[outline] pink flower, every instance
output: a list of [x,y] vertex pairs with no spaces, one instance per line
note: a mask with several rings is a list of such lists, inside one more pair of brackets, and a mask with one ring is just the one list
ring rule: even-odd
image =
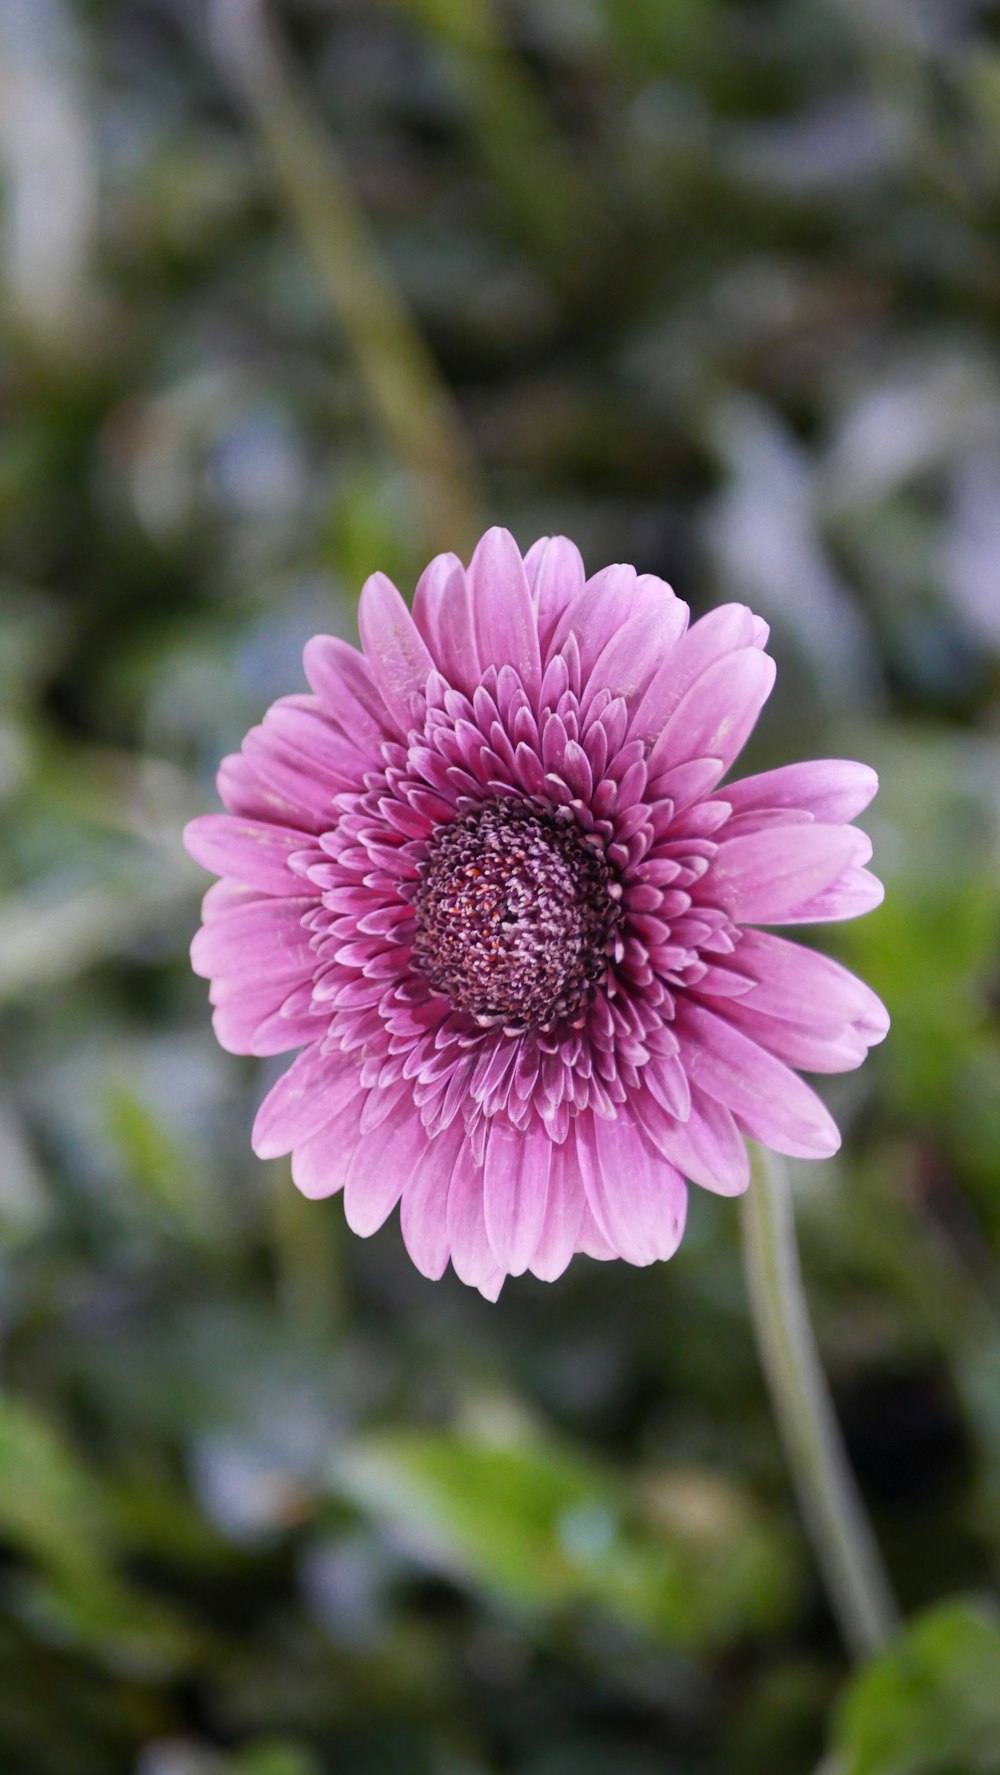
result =
[[220,769],[218,789],[230,813],[194,819],[185,835],[191,855],[224,878],[210,888],[191,958],[211,983],[216,1035],[231,1052],[261,1055],[304,1049],[262,1103],[252,1136],[260,1158],[292,1152],[292,1177],[308,1197],[343,1191],[347,1223],[367,1237],[400,1202],[403,1238],[418,1269],[436,1279],[450,1258],[459,1277],[495,1299],[507,1273],[557,1278],[576,1251],[643,1264],[672,1256],[683,1234],[688,1179],[725,1195],[743,1191],[750,1175],[744,1134],[791,1156],[826,1157],[840,1136],[824,1105],[794,1069],[831,1073],[856,1067],[888,1028],[883,1005],[865,985],[829,958],[756,927],[853,918],[881,901],[867,838],[849,824],[876,792],[872,769],[836,759],[791,765],[718,788],[753,727],[774,680],[765,624],[743,605],[722,605],[689,627],[687,608],[660,579],[616,564],[587,579],[578,551],[567,539],[542,539],[522,558],[510,534],[495,528],[480,541],[467,571],[454,555],[437,556],[418,582],[412,614],[385,575],[373,574],[360,597],[361,653],[337,638],[315,637],[304,654],[312,694],[281,698]]

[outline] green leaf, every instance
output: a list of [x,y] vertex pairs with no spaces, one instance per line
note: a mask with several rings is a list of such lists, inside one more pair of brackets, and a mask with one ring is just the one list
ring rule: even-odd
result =
[[635,1490],[578,1453],[537,1436],[503,1444],[461,1436],[405,1432],[371,1437],[338,1461],[335,1479],[359,1505],[388,1519],[428,1561],[525,1606],[548,1610],[587,1601],[684,1649],[722,1642],[786,1613],[796,1572],[785,1542],[737,1488],[713,1474],[657,1472]]
[[198,1638],[171,1609],[140,1592],[122,1578],[115,1564],[121,1550],[111,1497],[67,1442],[26,1403],[0,1400],[0,1538],[25,1558],[27,1569],[7,1578],[7,1593],[21,1615],[41,1637],[88,1647],[117,1666],[159,1674],[177,1668],[196,1655]]
[[105,1095],[107,1130],[118,1151],[137,1199],[168,1232],[178,1233],[195,1246],[209,1246],[213,1232],[217,1239],[221,1231],[209,1180],[200,1176],[194,1156],[132,1088],[116,1079],[108,1084]]
[[941,1604],[922,1615],[884,1655],[860,1672],[839,1705],[833,1733],[835,1767],[845,1775],[997,1775],[1000,1770],[1000,1617],[993,1603],[971,1599]]
[[250,1746],[233,1756],[226,1766],[232,1775],[319,1775],[319,1764],[311,1754],[301,1747],[285,1741],[269,1740]]
[[0,1536],[59,1580],[85,1581],[102,1575],[112,1534],[111,1518],[100,1492],[71,1449],[29,1405],[8,1399],[0,1401]]

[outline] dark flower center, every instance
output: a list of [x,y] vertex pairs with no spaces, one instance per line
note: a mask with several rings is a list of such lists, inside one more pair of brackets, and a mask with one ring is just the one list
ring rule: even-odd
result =
[[432,838],[415,898],[416,936],[412,955],[436,991],[486,1026],[496,1023],[520,1029],[542,1027],[575,1015],[590,989],[606,972],[608,943],[620,915],[603,850],[588,843],[573,825],[560,822],[529,803],[501,797],[439,829]]

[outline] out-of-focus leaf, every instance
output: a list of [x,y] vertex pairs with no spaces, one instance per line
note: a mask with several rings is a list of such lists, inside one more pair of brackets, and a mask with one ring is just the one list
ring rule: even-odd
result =
[[316,1757],[301,1747],[289,1743],[270,1741],[248,1747],[234,1756],[227,1764],[227,1775],[320,1775],[320,1765]]
[[142,1753],[136,1775],[321,1775],[320,1764],[306,1749],[288,1741],[269,1738],[247,1746],[229,1756],[191,1740],[165,1739],[148,1744]]
[[557,1609],[576,1603],[592,1603],[683,1648],[721,1643],[785,1614],[794,1591],[795,1567],[785,1542],[737,1489],[713,1475],[658,1473],[637,1493],[582,1455],[537,1436],[500,1445],[467,1437],[402,1432],[365,1439],[337,1458],[333,1479],[363,1507],[386,1517],[427,1560],[530,1608]]
[[961,1600],[942,1604],[924,1614],[879,1658],[859,1673],[838,1705],[833,1732],[835,1767],[845,1775],[996,1775],[1000,1768],[1000,1617],[993,1603]]
[[997,855],[1000,851],[1000,756],[991,741],[956,737],[947,741],[922,729],[882,729],[865,733],[863,751],[880,770],[883,791],[866,821],[876,840],[876,868],[887,884],[886,902],[870,917],[836,931],[837,948],[882,994],[893,1018],[891,1038],[877,1055],[870,1079],[877,1075],[889,1100],[908,1124],[933,1128],[946,1136],[951,1150],[982,1184],[980,1200],[987,1214],[998,1214],[993,1177],[1000,1130],[1000,1101],[994,1083],[1000,1063],[1000,1043],[991,1009],[989,984],[1000,950],[1000,905],[996,890]]
[[[30,705],[30,700],[54,662],[61,659],[63,648],[58,611],[53,602],[34,587],[16,586],[0,578],[0,705],[6,713],[16,706]],[[3,504],[2,455],[0,455],[0,510]]]
[[31,1148],[21,1121],[14,1108],[0,1097],[0,1248],[15,1245],[39,1230],[51,1212],[42,1174]]
[[474,127],[481,153],[496,183],[504,193],[517,226],[556,279],[582,281],[599,247],[608,240],[607,220],[597,193],[552,127],[543,98],[506,42],[501,9],[490,0],[396,0],[439,42]]
[[11,898],[0,911],[0,1002],[15,999],[23,993],[70,979],[108,957],[117,957],[139,941],[162,928],[172,926],[178,909],[191,901],[191,876],[180,870],[171,878],[148,881],[140,888],[105,883],[84,888],[56,901],[42,891]]
[[71,1449],[35,1411],[22,1401],[0,1401],[0,1538],[16,1549],[42,1577],[29,1570],[13,1588],[21,1612],[47,1637],[74,1641],[129,1669],[166,1671],[193,1656],[197,1641],[163,1605],[131,1588],[116,1571],[118,1533],[110,1499]]
[[99,1487],[50,1425],[24,1401],[0,1400],[0,1535],[57,1577],[86,1582],[102,1575],[114,1536],[110,1514]]
[[162,1121],[135,1092],[115,1081],[107,1089],[107,1128],[126,1168],[131,1186],[168,1229],[181,1234],[195,1246],[209,1247],[220,1232],[216,1201],[203,1181],[199,1183],[197,1167],[179,1139],[164,1127]]

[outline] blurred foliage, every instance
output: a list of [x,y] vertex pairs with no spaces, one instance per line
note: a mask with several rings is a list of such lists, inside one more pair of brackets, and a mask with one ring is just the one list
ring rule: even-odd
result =
[[839,1707],[835,1739],[844,1775],[948,1775],[952,1771],[993,1771],[997,1765],[997,1747],[1000,1742],[1000,1692],[996,1680],[1000,1659],[1000,1622],[996,1610],[962,1602],[943,1605],[923,1615],[903,1636],[901,1641],[855,1679]]
[[[0,1346],[0,1767],[5,1775],[520,1775],[982,1775],[1000,1770],[1000,1655],[993,1604],[1000,1564],[1000,37],[986,0],[917,7],[832,0],[294,0],[265,16],[255,0],[0,0]],[[696,1195],[682,1253],[649,1272],[579,1260],[556,1287],[510,1282],[497,1306],[411,1270],[394,1226],[364,1244],[248,1152],[253,1107],[275,1071],[220,1054],[185,953],[204,883],[178,845],[183,818],[213,804],[212,770],[272,697],[300,686],[300,646],[317,629],[352,635],[359,584],[378,565],[411,586],[452,498],[457,528],[477,506],[518,534],[573,533],[593,566],[621,558],[667,576],[696,607],[746,598],[772,622],[780,686],[749,752],[750,768],[826,751],[872,759],[884,781],[870,824],[889,898],[871,919],[819,934],[887,997],[895,1028],[863,1073],[823,1084],[847,1135],[840,1161],[796,1172],[809,1297],[858,1474],[911,1627],[883,1659],[850,1678],[800,1530],[750,1340],[732,1204]]]

